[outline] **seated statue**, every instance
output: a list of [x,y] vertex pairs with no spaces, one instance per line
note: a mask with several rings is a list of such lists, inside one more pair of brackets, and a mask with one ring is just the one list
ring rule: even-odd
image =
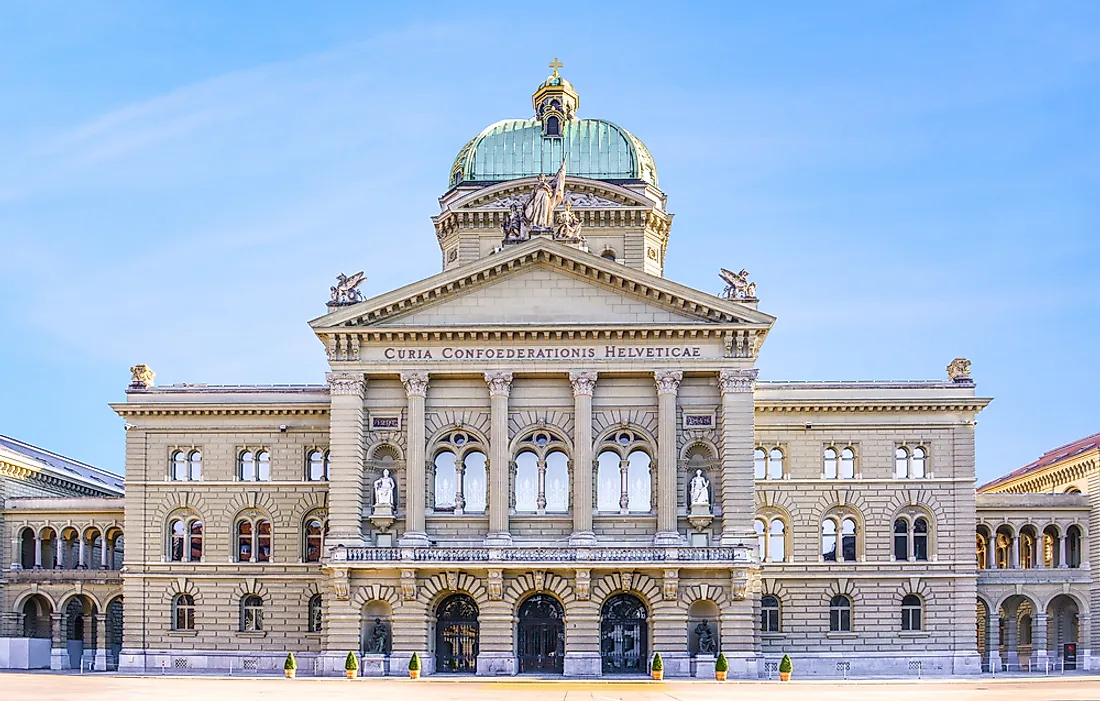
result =
[[708,622],[704,620],[695,627],[694,631],[698,637],[698,653],[703,654],[715,655],[716,651],[716,644]]

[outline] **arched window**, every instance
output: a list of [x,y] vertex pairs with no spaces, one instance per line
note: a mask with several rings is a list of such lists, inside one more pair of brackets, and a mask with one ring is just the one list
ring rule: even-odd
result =
[[842,479],[853,479],[855,476],[855,453],[852,448],[846,447],[841,451],[840,466],[840,472],[839,477]]
[[519,451],[514,461],[515,467],[513,486],[514,505],[517,512],[536,513],[567,513],[569,505],[569,484],[568,459],[564,451],[565,442],[550,432],[540,430],[528,436],[519,443]]
[[838,515],[825,518],[822,523],[822,556],[825,561],[845,561],[854,562],[857,558],[857,521],[851,516]]
[[560,127],[560,119],[556,116],[551,116],[546,119],[546,136],[561,136]]
[[193,597],[188,594],[179,594],[174,598],[173,605],[172,629],[178,631],[191,631],[195,629],[195,602]]
[[918,561],[928,561],[929,546],[928,542],[929,536],[929,530],[928,521],[922,517],[917,517],[913,523],[913,547],[914,559]]
[[538,490],[539,474],[538,459],[535,453],[529,451],[525,451],[517,455],[515,461],[516,465],[515,480],[515,508],[517,512],[535,512],[538,508]]
[[565,453],[558,451],[553,451],[546,455],[544,477],[545,508],[548,513],[567,513],[569,509],[570,481],[568,469],[568,459]]
[[323,617],[322,598],[320,594],[316,594],[309,599],[308,610],[308,619],[307,628],[309,633],[320,633],[323,629]]
[[319,516],[311,516],[306,519],[304,530],[304,562],[319,562],[322,556],[324,539],[328,533],[328,521]]
[[269,562],[271,558],[272,530],[271,522],[265,518],[246,518],[238,520],[236,525],[237,547],[237,562]]
[[1068,566],[1072,568],[1080,568],[1082,559],[1082,541],[1080,528],[1075,525],[1071,525],[1066,530],[1066,558]]
[[786,532],[785,523],[780,517],[758,517],[754,522],[754,529],[757,535],[759,556],[761,562],[785,562],[786,542]]
[[857,527],[856,522],[853,518],[847,517],[841,521],[841,537],[842,553],[844,560],[853,562],[856,560],[857,542]]
[[758,546],[758,557],[761,562],[765,561],[767,552],[767,525],[764,519],[758,518],[754,520],[754,530],[757,536]]
[[1034,558],[1036,541],[1033,530],[1030,526],[1026,526],[1021,529],[1018,539],[1019,555],[1019,564],[1022,569],[1030,569],[1034,567]]
[[833,519],[829,518],[822,521],[822,556],[825,561],[837,562],[837,522]]
[[830,447],[825,449],[824,456],[824,464],[823,475],[825,479],[834,479],[838,477],[838,454],[836,450]]
[[256,595],[249,595],[242,598],[241,608],[240,631],[248,633],[261,632],[264,630],[263,621],[263,602],[262,598]]
[[829,616],[830,624],[830,632],[851,632],[852,601],[847,595],[837,595],[832,597],[830,604]]
[[1044,531],[1041,537],[1042,560],[1044,568],[1053,568],[1059,566],[1057,549],[1058,535],[1058,529],[1054,526],[1047,526]]
[[603,512],[618,512],[621,507],[620,503],[622,494],[621,483],[621,459],[618,453],[610,450],[606,450],[599,454],[597,462],[597,510]]
[[1009,536],[1002,532],[998,532],[995,539],[996,553],[995,551],[996,561],[996,565],[998,569],[1006,569],[1010,567],[1011,563],[1010,556],[1011,544],[1011,540]]
[[172,479],[176,481],[182,481],[187,479],[187,455],[182,451],[176,451],[172,454],[171,465],[171,469]]
[[455,431],[438,440],[439,447],[433,461],[435,502],[434,507],[436,511],[452,511],[456,514],[469,513],[483,513],[486,507],[487,459],[479,440],[474,436],[463,431]]
[[754,475],[755,479],[760,480],[766,479],[767,475],[767,453],[761,448],[756,448],[754,451]]
[[601,257],[608,260],[615,261],[617,260],[617,256],[616,252],[612,249],[606,249],[602,252]]
[[21,557],[20,561],[22,569],[29,570],[36,568],[36,538],[34,530],[28,527],[22,530],[20,539],[21,547],[20,553]]
[[202,478],[202,455],[200,451],[196,450],[190,453],[189,458],[189,473],[188,478],[192,481],[200,481]]
[[902,518],[899,518],[894,521],[894,559],[897,561],[907,561],[909,556],[909,526],[908,521]]
[[197,562],[202,560],[203,534],[203,525],[201,519],[184,515],[172,518],[169,522],[168,560],[174,562],[181,562],[186,561]]
[[646,441],[641,435],[629,430],[621,430],[605,439],[605,445],[597,459],[597,509],[602,512],[635,513],[649,513],[652,509],[652,485],[651,460]]
[[265,450],[254,451],[246,450],[240,453],[238,457],[238,476],[241,481],[270,481],[270,453]]
[[921,600],[918,596],[910,594],[905,596],[902,601],[901,613],[902,617],[902,631],[918,631],[922,630],[922,604]]
[[908,448],[900,445],[895,452],[895,479],[924,479],[927,475],[927,466],[928,454],[926,449],[922,447]]
[[980,533],[976,533],[976,549],[977,569],[983,569],[987,568],[988,562],[988,544],[985,536]]
[[774,448],[769,452],[768,459],[768,466],[767,479],[772,480],[782,479],[784,475],[784,453],[778,448]]
[[328,481],[330,478],[330,455],[328,451],[316,450],[310,450],[307,455],[307,479],[310,481]]
[[760,631],[767,633],[776,633],[780,632],[780,603],[777,597],[770,595],[764,595],[761,600],[761,608]]

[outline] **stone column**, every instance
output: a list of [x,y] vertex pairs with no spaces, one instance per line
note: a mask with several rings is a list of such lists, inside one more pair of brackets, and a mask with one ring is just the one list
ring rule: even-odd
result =
[[1007,615],[1004,622],[1005,630],[1005,662],[1008,666],[1008,671],[1012,671],[1014,665],[1018,671],[1019,660],[1018,651],[1018,611],[1014,608],[1011,615]]
[[756,541],[752,526],[755,509],[753,462],[754,430],[754,384],[759,371],[753,368],[738,368],[720,371],[718,379],[722,399],[721,422],[722,502],[723,514],[721,542],[723,546],[742,544],[753,546]]
[[1048,661],[1048,617],[1046,613],[1036,611],[1032,618],[1032,661],[1033,669],[1038,670],[1045,670],[1045,666]]
[[485,541],[486,545],[502,546],[511,545],[511,537],[508,528],[510,458],[508,440],[508,408],[510,391],[513,375],[510,371],[487,372],[484,376],[487,383],[490,397],[490,446],[488,483],[489,489],[488,518],[489,528]]
[[1020,568],[1020,553],[1021,539],[1017,536],[1009,538],[1009,549],[1010,569],[1016,569]]
[[35,569],[42,569],[42,540],[40,534],[35,534],[34,557],[35,561],[34,565]]
[[22,569],[21,563],[22,553],[22,545],[21,538],[17,536],[12,538],[12,547],[11,552],[12,556],[11,563],[11,569],[16,570]]
[[425,547],[429,545],[425,529],[425,496],[426,490],[425,475],[425,402],[429,379],[426,372],[401,373],[401,380],[406,390],[408,405],[406,421],[407,441],[406,455],[405,516],[405,531],[400,541],[403,546],[412,547]]
[[85,569],[87,565],[86,558],[86,533],[78,533],[78,546],[77,569]]
[[66,638],[63,623],[63,614],[59,612],[53,612],[51,616],[51,670],[59,670],[69,668],[69,664]]
[[676,481],[676,395],[683,376],[682,371],[659,370],[654,373],[658,403],[657,490],[657,531],[654,537],[654,545],[678,546],[681,540],[677,527],[677,513],[678,491]]
[[1000,621],[997,610],[987,610],[986,615],[986,629],[985,633],[986,647],[986,656],[990,666],[990,671],[1000,671],[1002,662],[1000,655],[999,628]]
[[573,498],[573,532],[570,538],[570,545],[581,546],[595,545],[596,541],[592,526],[593,496],[592,490],[593,476],[592,406],[593,394],[597,379],[597,373],[593,371],[570,372],[570,377],[574,398],[574,455],[572,476]]
[[326,540],[330,545],[356,547],[365,545],[362,532],[362,515],[363,496],[362,492],[364,453],[364,410],[363,403],[367,382],[361,373],[331,372],[328,376],[331,400],[330,417],[330,468],[329,515],[330,533]]
[[93,669],[97,671],[106,671],[107,667],[107,660],[106,637],[107,618],[105,614],[98,614],[94,616],[95,626],[95,646],[93,664]]
[[1059,556],[1058,565],[1059,568],[1068,568],[1067,555],[1067,539],[1064,528],[1062,534],[1058,539]]
[[101,569],[106,570],[108,569],[108,555],[107,538],[105,532],[101,534],[101,554],[100,561]]
[[986,568],[990,570],[996,569],[996,546],[995,537],[987,542],[986,563]]

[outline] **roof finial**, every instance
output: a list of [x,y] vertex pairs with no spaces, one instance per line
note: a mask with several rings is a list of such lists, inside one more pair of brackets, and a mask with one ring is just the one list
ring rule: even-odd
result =
[[547,65],[553,69],[553,77],[559,77],[559,69],[564,65],[557,59],[559,58],[555,57],[552,62]]

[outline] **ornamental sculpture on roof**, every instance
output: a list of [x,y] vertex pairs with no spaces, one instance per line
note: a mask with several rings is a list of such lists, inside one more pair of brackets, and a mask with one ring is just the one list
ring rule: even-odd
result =
[[[566,200],[565,185],[566,162],[563,158],[561,166],[553,178],[548,181],[544,175],[540,174],[529,196],[524,199],[518,197],[510,199],[510,213],[504,217],[501,226],[505,243],[512,243],[528,240],[532,234],[542,234],[553,233],[554,238],[571,241],[578,241],[581,224],[580,218],[570,210],[570,203]],[[554,211],[564,202],[564,209],[558,213]]]
[[746,269],[742,269],[739,273],[735,273],[727,269],[721,268],[719,273],[726,286],[721,296],[727,299],[756,299],[756,283],[748,281],[749,273]]
[[359,271],[350,277],[342,273],[337,276],[337,285],[331,287],[331,300],[328,305],[332,306],[354,304],[364,299],[363,295],[358,288],[365,280],[365,276],[363,271]]
[[139,364],[130,368],[132,375],[130,386],[131,389],[145,389],[154,386],[155,374],[146,364]]
[[965,382],[971,380],[971,361],[962,357],[953,359],[946,369],[949,379],[955,382]]

